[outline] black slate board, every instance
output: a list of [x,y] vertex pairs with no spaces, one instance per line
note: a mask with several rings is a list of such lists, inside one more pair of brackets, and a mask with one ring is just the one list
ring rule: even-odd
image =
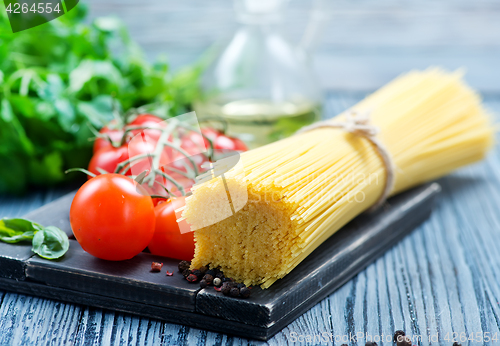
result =
[[[418,187],[390,199],[385,207],[376,213],[360,215],[324,243],[287,276],[266,290],[254,287],[250,298],[245,300],[226,297],[211,288],[202,289],[196,284],[189,284],[175,269],[178,261],[143,253],[128,261],[110,262],[97,259],[84,252],[75,240],[70,240],[70,251],[59,261],[49,261],[32,255],[29,245],[12,245],[0,243],[0,288],[48,298],[112,309],[254,339],[266,340],[351,278],[398,241],[429,216],[436,196],[440,190],[439,184],[433,183]],[[74,192],[27,215],[29,219],[48,225],[52,223],[71,235],[69,223],[69,209]],[[161,273],[153,273],[149,271],[152,261],[160,261],[165,264]],[[165,270],[175,271],[174,276],[165,276]]]

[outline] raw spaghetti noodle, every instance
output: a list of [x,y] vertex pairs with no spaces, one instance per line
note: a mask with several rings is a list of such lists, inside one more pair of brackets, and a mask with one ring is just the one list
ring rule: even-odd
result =
[[[226,275],[250,285],[260,284],[264,289],[286,275],[324,241],[357,215],[371,207],[382,194],[386,177],[385,167],[381,158],[371,143],[361,136],[336,128],[317,128],[242,154],[241,159],[244,170],[227,175],[225,180],[226,188],[245,187],[249,197],[236,213],[220,221],[205,227],[208,218],[227,212],[226,191],[221,180],[214,179],[193,188],[193,195],[187,198],[183,216],[195,231],[196,247],[192,268],[208,265],[215,267],[220,266]],[[482,159],[493,143],[493,128],[485,111],[482,107],[478,95],[463,83],[459,73],[446,73],[436,68],[421,72],[411,72],[396,79],[353,107],[348,111],[369,112],[372,124],[379,128],[378,138],[388,150],[395,166],[395,179],[391,194],[395,194],[416,185],[442,176],[459,167]],[[342,113],[333,121],[343,121],[347,113]]]

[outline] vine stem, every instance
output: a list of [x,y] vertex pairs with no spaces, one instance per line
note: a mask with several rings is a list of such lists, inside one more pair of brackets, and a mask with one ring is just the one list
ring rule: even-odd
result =
[[159,166],[161,158],[161,153],[163,152],[165,145],[168,141],[168,137],[176,125],[176,121],[172,121],[164,131],[163,129],[154,151],[152,156],[153,156],[152,168],[153,168],[150,174],[147,179],[149,180],[149,186],[152,187],[154,183],[156,176],[156,171]]
[[96,177],[96,174],[93,173],[85,169],[81,168],[72,168],[67,170],[66,169],[65,174],[67,174],[73,172],[81,172],[86,174],[92,177]]
[[142,130],[154,130],[161,131],[161,134],[152,153],[140,154],[126,160],[117,165],[114,173],[125,174],[138,160],[149,159],[151,164],[151,170],[145,177],[142,182],[147,184],[152,188],[155,182],[165,189],[168,195],[172,196],[171,192],[162,184],[156,181],[156,176],[160,175],[177,187],[184,197],[186,193],[184,187],[171,176],[163,171],[159,166],[161,162],[161,157],[165,147],[169,147],[183,155],[190,164],[182,163],[187,172],[182,171],[174,168],[168,168],[172,171],[190,179],[195,179],[200,172],[194,160],[187,151],[186,151],[177,143],[170,143],[169,137],[174,129],[178,127],[201,134],[201,136],[207,140],[209,144],[209,149],[208,158],[210,162],[213,158],[214,150],[214,144],[212,140],[202,133],[198,132],[194,127],[181,123],[175,119],[172,119],[166,128],[145,126],[129,126],[125,128],[121,143],[120,145],[124,145],[128,136],[131,131]]

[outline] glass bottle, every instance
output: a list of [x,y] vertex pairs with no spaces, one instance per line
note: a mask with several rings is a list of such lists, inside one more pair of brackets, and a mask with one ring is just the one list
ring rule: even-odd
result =
[[235,9],[240,26],[232,39],[222,52],[206,69],[201,79],[201,97],[195,104],[195,110],[201,119],[206,118],[221,117],[227,121],[229,135],[237,136],[253,147],[260,146],[290,135],[300,128],[319,119],[321,100],[321,95],[315,79],[307,60],[306,53],[301,49],[293,47],[281,36],[279,32],[286,0],[234,0]]

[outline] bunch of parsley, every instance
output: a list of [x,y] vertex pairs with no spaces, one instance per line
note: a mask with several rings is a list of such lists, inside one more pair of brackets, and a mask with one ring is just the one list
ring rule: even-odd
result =
[[156,112],[166,117],[186,113],[196,90],[196,82],[201,67],[196,66],[172,75],[166,63],[150,64],[145,60],[139,47],[132,42],[124,26],[115,18],[98,18],[88,25],[85,21],[86,9],[81,3],[65,15],[44,25],[17,33],[12,33],[4,7],[0,11],[0,192],[22,193],[31,186],[48,186],[60,183],[72,177],[64,174],[65,170],[72,167],[86,167],[91,155],[92,142],[88,140],[93,136],[88,124],[100,128],[113,118],[113,109],[125,110],[147,104],[160,105]]

